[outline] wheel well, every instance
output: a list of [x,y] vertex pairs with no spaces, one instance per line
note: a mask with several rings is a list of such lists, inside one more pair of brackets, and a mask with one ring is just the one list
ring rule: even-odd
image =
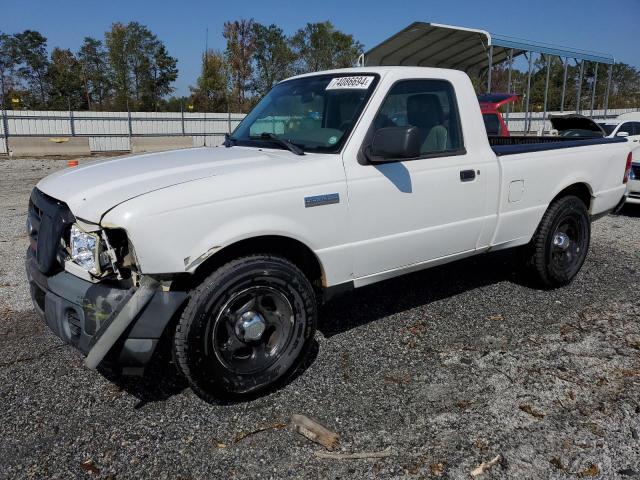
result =
[[198,266],[193,275],[185,274],[176,279],[172,288],[178,290],[187,290],[198,284],[219,267],[236,258],[253,254],[268,254],[282,256],[296,265],[305,275],[316,289],[322,289],[324,282],[324,274],[320,261],[312,250],[302,242],[288,237],[272,235],[254,237],[239,241],[223,248]]
[[552,201],[569,195],[573,195],[577,197],[582,200],[588,210],[590,210],[592,197],[590,187],[584,183],[576,183],[564,189],[556,195]]

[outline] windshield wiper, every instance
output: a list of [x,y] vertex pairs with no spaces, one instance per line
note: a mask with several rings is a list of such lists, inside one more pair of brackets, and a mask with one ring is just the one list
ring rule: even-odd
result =
[[273,133],[265,132],[258,136],[252,136],[249,138],[254,139],[269,140],[282,146],[286,148],[290,151],[297,155],[305,155],[303,149],[296,145],[286,140],[279,137]]

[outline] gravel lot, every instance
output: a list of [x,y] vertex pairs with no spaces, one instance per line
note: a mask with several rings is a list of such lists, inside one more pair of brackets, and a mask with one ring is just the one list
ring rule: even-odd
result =
[[[38,179],[67,164],[62,160],[0,160],[0,333],[0,478],[373,478],[470,478],[470,470],[500,454],[500,461],[486,472],[485,478],[640,478],[640,209],[628,209],[594,223],[591,252],[582,271],[570,287],[554,291],[533,290],[515,274],[510,253],[491,254],[374,285],[335,300],[323,308],[317,338],[317,354],[304,373],[275,393],[244,403],[218,407],[202,403],[176,376],[164,381],[158,375],[119,385],[84,367],[80,355],[51,334],[32,310],[23,270],[23,258],[27,243],[24,227],[29,192]],[[382,459],[352,460],[318,459],[313,453],[321,448],[281,425],[296,413],[309,415],[342,435],[340,451],[353,452],[392,449],[392,456]],[[244,433],[271,426],[265,430],[239,439]]]

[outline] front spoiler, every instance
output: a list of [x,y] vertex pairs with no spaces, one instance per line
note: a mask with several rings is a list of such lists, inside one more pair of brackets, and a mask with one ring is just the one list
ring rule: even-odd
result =
[[108,332],[111,324],[116,318],[127,323],[127,328],[114,339],[113,345],[108,352],[109,362],[123,368],[123,373],[141,373],[150,360],[168,323],[185,301],[187,294],[183,292],[166,292],[156,286],[143,302],[136,301],[135,295],[139,288],[129,288],[117,282],[111,283],[106,282],[92,283],[64,271],[47,277],[40,272],[32,250],[27,250],[26,269],[34,307],[52,331],[66,343],[75,347],[85,355],[89,354],[102,337]]

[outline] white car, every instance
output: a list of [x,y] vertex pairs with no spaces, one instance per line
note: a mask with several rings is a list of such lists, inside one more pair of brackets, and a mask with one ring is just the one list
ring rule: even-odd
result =
[[488,251],[525,246],[530,269],[542,285],[556,288],[570,283],[582,266],[589,248],[591,220],[609,212],[623,200],[630,167],[630,146],[626,139],[499,138],[500,145],[490,145],[470,77],[460,71],[412,67],[375,67],[326,71],[294,77],[275,86],[246,117],[222,147],[190,149],[115,159],[60,171],[40,181],[31,196],[27,226],[31,242],[27,255],[27,272],[35,307],[58,336],[87,354],[85,365],[121,367],[124,373],[141,373],[162,338],[171,342],[175,361],[195,392],[208,401],[267,389],[289,377],[308,351],[316,329],[317,302],[336,293]]
[[608,137],[626,136],[638,151],[633,153],[633,165],[629,182],[627,203],[634,204],[640,204],[640,112],[633,112],[620,115],[617,119],[599,123]]
[[611,138],[616,136],[627,137],[632,143],[640,143],[640,112],[630,112],[632,113],[623,114],[612,120],[608,120],[603,122],[599,122],[599,126],[604,130],[606,136]]

